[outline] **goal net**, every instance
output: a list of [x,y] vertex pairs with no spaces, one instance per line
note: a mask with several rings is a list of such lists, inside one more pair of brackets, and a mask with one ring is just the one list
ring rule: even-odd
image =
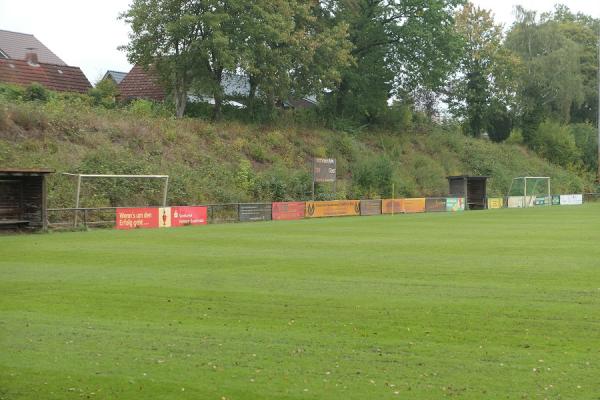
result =
[[508,208],[522,208],[538,206],[548,206],[552,204],[551,185],[551,178],[547,177],[518,177],[513,179],[508,195]]

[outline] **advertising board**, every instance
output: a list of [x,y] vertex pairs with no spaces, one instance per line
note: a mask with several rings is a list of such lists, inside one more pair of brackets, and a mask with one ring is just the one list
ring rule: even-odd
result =
[[463,211],[464,211],[465,207],[464,198],[459,197],[457,198],[447,198],[446,201],[446,211],[452,212]]
[[380,200],[361,200],[360,203],[360,215],[366,216],[373,215],[380,215],[382,210],[382,201]]
[[246,203],[239,205],[239,220],[242,222],[247,222],[266,221],[271,220],[272,212],[272,207],[271,203]]
[[272,205],[272,220],[295,220],[304,218],[305,208],[305,202],[273,202]]
[[116,229],[126,230],[124,229],[149,228],[158,228],[159,224],[159,208],[116,208]]
[[569,194],[567,195],[560,195],[560,205],[582,205],[583,203],[583,195],[581,194]]
[[315,158],[313,161],[313,176],[314,182],[336,182],[336,159],[330,158]]
[[504,203],[504,199],[502,198],[488,198],[488,209],[499,209],[503,208]]
[[345,216],[355,216],[360,215],[360,201],[356,200],[340,200],[336,201],[324,201],[306,202],[305,209],[305,215],[307,218],[322,217]]
[[426,198],[425,204],[425,208],[427,212],[444,212],[446,211],[447,203],[446,198]]
[[403,213],[421,213],[426,211],[426,198],[408,198],[406,199],[387,199],[382,201],[382,214]]

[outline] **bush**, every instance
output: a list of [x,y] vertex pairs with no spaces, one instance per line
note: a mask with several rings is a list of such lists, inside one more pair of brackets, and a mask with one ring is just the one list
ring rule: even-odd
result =
[[31,83],[25,90],[23,94],[23,99],[26,101],[39,101],[44,102],[48,100],[50,96],[49,91],[41,85],[37,83]]
[[97,83],[95,87],[89,90],[88,94],[93,100],[93,104],[97,106],[102,106],[106,108],[114,108],[116,105],[116,98],[118,94],[118,87],[115,82],[111,79],[102,79]]
[[571,130],[575,140],[576,145],[580,152],[582,157],[582,161],[585,168],[590,171],[596,171],[598,167],[598,133],[595,127],[588,123],[583,123],[579,124],[570,125]]
[[0,99],[6,100],[10,102],[18,101],[23,99],[24,91],[22,87],[14,85],[8,84],[0,84]]
[[545,121],[539,127],[532,136],[530,140],[530,147],[538,154],[553,163],[565,167],[571,167],[581,163],[581,155],[580,151],[577,147],[573,134],[569,126],[565,126],[555,122]]
[[389,196],[391,193],[393,166],[390,160],[386,156],[380,157],[373,157],[365,159],[357,163],[353,170],[353,175],[352,177],[355,194],[360,197],[375,198]]

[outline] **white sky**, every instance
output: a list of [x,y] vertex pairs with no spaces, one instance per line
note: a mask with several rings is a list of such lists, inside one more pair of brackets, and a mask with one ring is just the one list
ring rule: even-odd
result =
[[[118,46],[126,44],[128,28],[123,22],[117,20],[117,16],[128,8],[130,0],[0,0],[0,29],[33,34],[43,43],[68,64],[80,67],[92,83],[96,82],[108,69],[128,72],[131,67],[123,52],[117,50]],[[552,10],[556,0],[472,0],[475,4],[493,11],[497,21],[509,26],[513,20],[512,12],[515,5],[524,4],[527,9],[546,11]],[[573,11],[580,11],[600,19],[600,0],[562,0]]]

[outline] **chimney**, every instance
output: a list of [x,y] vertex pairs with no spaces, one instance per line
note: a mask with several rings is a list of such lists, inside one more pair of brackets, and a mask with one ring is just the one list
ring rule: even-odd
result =
[[36,52],[34,51],[28,51],[26,54],[25,59],[30,66],[39,66],[38,57]]

